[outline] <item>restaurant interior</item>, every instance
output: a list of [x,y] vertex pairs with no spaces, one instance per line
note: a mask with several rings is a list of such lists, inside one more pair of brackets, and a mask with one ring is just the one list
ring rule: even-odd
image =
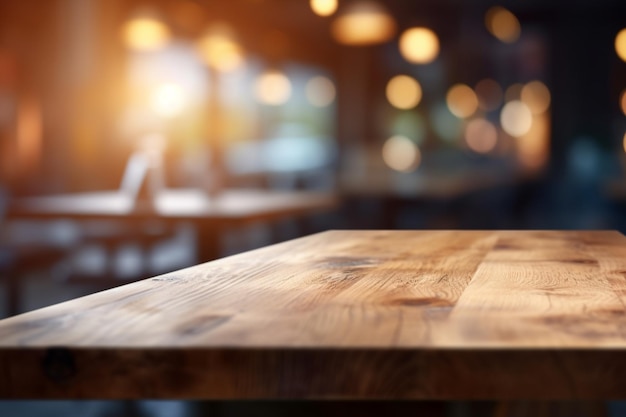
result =
[[[185,267],[329,229],[626,229],[626,3],[619,0],[420,0],[0,0],[0,319]],[[110,403],[97,402],[29,404],[0,401],[0,416],[19,408],[21,415],[195,415],[196,406],[177,402]],[[241,404],[212,411],[214,415],[277,415],[275,410]],[[459,406],[449,406],[445,415],[477,415]],[[406,414],[404,406],[396,404],[387,415]],[[612,415],[623,415],[619,404],[612,404]]]

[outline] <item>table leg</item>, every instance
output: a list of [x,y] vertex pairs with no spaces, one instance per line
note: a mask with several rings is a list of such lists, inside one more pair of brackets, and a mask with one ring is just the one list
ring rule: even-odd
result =
[[220,258],[222,254],[221,239],[220,241],[223,229],[219,224],[198,224],[195,229],[196,237],[196,259],[198,263],[202,263],[214,260]]

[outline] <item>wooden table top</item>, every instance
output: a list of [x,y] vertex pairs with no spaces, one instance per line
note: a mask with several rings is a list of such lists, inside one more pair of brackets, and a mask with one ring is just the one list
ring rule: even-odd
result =
[[626,397],[626,237],[614,231],[329,231],[233,256],[95,294],[0,321],[0,398],[323,398],[502,399],[605,399]]
[[156,196],[153,208],[135,207],[133,199],[128,195],[115,191],[92,192],[24,198],[14,202],[8,211],[8,216],[38,218],[65,216],[79,218],[110,218],[157,217],[168,219],[183,220],[208,219],[223,221],[247,219],[260,220],[268,218],[332,208],[337,205],[337,199],[330,193],[295,191],[278,191],[247,189],[239,189],[225,190],[215,197],[210,197],[200,189],[165,189]]

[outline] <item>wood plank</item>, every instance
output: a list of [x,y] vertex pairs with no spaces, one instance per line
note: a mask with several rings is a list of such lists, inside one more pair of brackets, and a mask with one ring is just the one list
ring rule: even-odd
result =
[[138,282],[0,321],[0,396],[7,398],[346,398],[465,399],[616,399],[626,394],[622,382],[626,374],[626,272],[626,237],[614,231],[330,231],[275,245]]
[[[608,232],[529,232],[522,234],[518,232],[500,232],[497,244],[485,259],[458,301],[451,315],[451,328],[446,335],[454,339],[448,343],[454,345],[460,341],[467,345],[490,346],[510,346],[512,340],[517,346],[540,347],[560,347],[623,346],[625,334],[618,329],[626,323],[614,320],[624,313],[624,306],[608,281],[608,274],[603,271],[581,237],[603,241],[613,238],[615,234]],[[617,235],[623,246],[625,237]]]

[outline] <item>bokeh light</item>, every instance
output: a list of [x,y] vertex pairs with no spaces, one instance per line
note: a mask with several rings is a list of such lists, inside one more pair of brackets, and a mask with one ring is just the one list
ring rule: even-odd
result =
[[439,41],[437,35],[430,29],[422,27],[416,27],[405,30],[402,34],[399,41],[399,48],[402,55],[408,62],[419,64],[424,64],[432,62],[439,55]]
[[337,10],[338,4],[338,0],[310,0],[310,6],[314,13],[320,16],[329,16],[333,14]]
[[39,164],[41,157],[41,151],[43,147],[44,135],[44,121],[42,107],[40,101],[34,97],[30,96],[26,96],[18,103],[16,124],[17,154],[17,158],[20,169],[33,169]]
[[185,93],[180,85],[172,83],[164,83],[157,87],[152,94],[150,104],[155,113],[164,117],[174,117],[182,113],[186,105],[186,100]]
[[464,84],[456,84],[449,89],[446,96],[447,105],[451,113],[460,118],[465,118],[469,117],[476,112],[478,105],[478,99],[474,91],[468,86]]
[[475,90],[478,100],[478,104],[481,109],[485,111],[491,111],[497,109],[501,104],[503,96],[503,92],[501,86],[494,79],[484,79],[476,83]]
[[243,51],[241,47],[235,40],[233,31],[230,27],[224,24],[217,24],[208,29],[199,40],[197,44],[198,52],[206,64],[219,71],[223,72],[227,72],[235,70],[243,64],[244,60]]
[[396,135],[388,139],[383,145],[382,154],[383,159],[387,166],[394,170],[402,172],[410,172],[416,169],[419,165],[421,161],[421,153],[417,145],[407,137]]
[[550,117],[548,112],[538,115],[533,118],[532,125],[528,132],[515,140],[515,144],[517,151],[517,155],[521,165],[528,169],[535,170],[540,169],[548,163],[549,153],[550,125]]
[[286,75],[279,71],[272,70],[261,74],[256,80],[254,88],[255,96],[259,102],[269,105],[280,105],[286,103],[290,98],[292,89],[291,84]]
[[336,41],[342,44],[349,45],[368,45],[382,43],[391,39],[396,34],[396,23],[394,19],[380,3],[373,1],[358,1],[348,5],[343,13],[332,22],[331,29],[332,34]]
[[521,29],[519,21],[515,15],[505,8],[498,6],[494,6],[488,10],[485,16],[485,24],[489,32],[495,37],[501,41],[507,43],[515,42],[520,36]]
[[399,109],[410,109],[416,107],[422,99],[422,90],[418,81],[407,75],[397,75],[388,82],[386,88],[386,97],[391,105]]
[[468,147],[475,152],[480,153],[487,153],[493,150],[497,142],[497,129],[492,123],[482,118],[478,118],[469,121],[466,126],[465,131],[465,140]]
[[550,92],[546,85],[539,81],[531,81],[522,88],[520,96],[522,101],[526,104],[533,114],[540,114],[545,112],[549,108],[551,100]]
[[308,100],[313,106],[320,107],[325,107],[330,105],[335,100],[336,94],[336,89],[334,83],[326,77],[322,76],[315,76],[308,81],[305,87],[305,93]]
[[621,30],[620,30],[617,35],[615,39],[615,49],[618,56],[624,61],[626,61],[626,28],[625,28]]
[[623,143],[622,141],[624,152],[626,152],[626,133],[623,138]]
[[511,85],[506,89],[505,94],[505,101],[507,102],[517,100],[521,100],[521,93],[524,86],[524,85],[520,83],[516,83]]
[[514,137],[521,137],[529,132],[533,123],[533,117],[531,112],[527,105],[517,99],[506,104],[501,111],[500,120],[503,130],[508,134]]
[[152,51],[160,49],[164,47],[169,43],[171,35],[167,26],[160,20],[154,16],[146,15],[130,19],[122,26],[122,36],[126,46],[132,49],[140,51]]

